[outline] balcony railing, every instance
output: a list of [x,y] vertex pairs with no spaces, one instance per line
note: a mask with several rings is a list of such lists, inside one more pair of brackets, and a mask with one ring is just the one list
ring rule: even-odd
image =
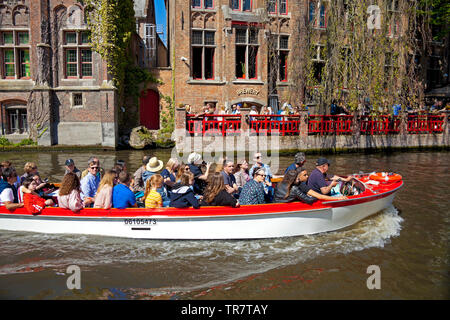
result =
[[[201,135],[222,136],[238,135],[242,133],[243,120],[248,127],[249,133],[253,135],[279,135],[284,136],[301,134],[302,115],[244,115],[231,115],[215,114],[196,116],[192,114],[186,114],[186,129],[189,134],[197,136]],[[400,117],[394,116],[363,116],[355,118],[353,115],[310,115],[304,117],[306,134],[311,135],[345,135],[354,134],[356,129],[364,135],[400,134],[402,121]],[[406,132],[410,134],[441,133],[444,131],[445,115],[407,115],[405,119],[407,120]]]

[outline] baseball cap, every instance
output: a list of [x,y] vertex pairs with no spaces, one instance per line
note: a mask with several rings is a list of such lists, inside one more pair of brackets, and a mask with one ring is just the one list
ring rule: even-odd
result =
[[65,161],[65,165],[67,166],[74,165],[74,161],[72,159],[68,159]]
[[331,165],[330,161],[325,158],[322,157],[318,159],[316,163],[317,166],[322,166],[320,165],[326,164]]

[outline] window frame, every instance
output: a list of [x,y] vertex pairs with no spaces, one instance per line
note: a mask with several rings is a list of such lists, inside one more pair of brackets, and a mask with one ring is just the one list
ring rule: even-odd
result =
[[[259,39],[259,29],[249,25],[244,26],[238,26],[234,27],[235,31],[235,78],[241,80],[258,80],[258,59],[260,46]],[[245,47],[245,74],[244,72],[245,77],[238,77],[236,73],[237,63],[237,47]],[[249,63],[250,54],[250,50],[256,50],[256,54],[254,58],[255,63],[254,66],[254,73],[255,71],[254,77],[249,77],[250,64]],[[246,43],[241,42],[237,42],[237,30],[246,30]],[[256,31],[256,43],[250,42],[250,34],[252,30]],[[250,49],[251,46],[255,49]]]
[[[1,79],[12,80],[29,80],[32,76],[31,54],[30,35],[30,30],[25,28],[11,28],[11,29],[0,30],[0,58],[1,62],[0,71],[0,75]],[[6,52],[12,52],[12,61],[6,62]],[[22,34],[27,34],[27,41],[22,43],[19,39]],[[13,75],[7,75],[7,65],[11,66],[12,64]],[[28,61],[24,63],[24,58],[21,53],[26,51],[28,52]],[[23,72],[24,65],[28,66],[29,74],[27,75]],[[12,41],[13,42],[6,42],[5,37],[6,33]]]
[[[201,80],[208,81],[215,80],[215,58],[217,46],[216,41],[216,29],[203,29],[191,28],[191,42],[190,46],[191,54],[191,60],[192,70],[190,75],[193,80]],[[194,76],[194,48],[201,49],[201,77],[199,78]],[[213,50],[211,65],[211,78],[206,78],[206,58],[207,60],[206,54],[207,49]],[[194,43],[192,42],[194,32],[201,32],[202,38],[202,43]],[[214,40],[214,44],[206,44],[206,33],[213,33]]]
[[[253,7],[253,0],[236,0],[234,1],[238,1],[238,8],[234,8],[233,5],[230,5],[230,8],[234,11],[251,12]],[[244,1],[249,1],[250,3],[250,8],[247,10],[245,10],[243,9],[244,5]],[[232,1],[234,0],[229,0]]]
[[[67,29],[62,31],[63,41],[63,71],[64,79],[94,79],[94,61],[92,48],[89,43],[83,42],[83,35],[88,34],[88,30],[77,30]],[[83,51],[91,51],[91,61],[89,62],[83,61]],[[83,76],[83,65],[87,65],[91,65],[91,70],[90,75]],[[68,62],[68,51],[75,51],[76,61]],[[69,65],[76,65],[76,75],[69,75],[68,68]],[[75,42],[67,42],[67,35],[75,33]]]
[[[316,10],[317,8],[316,9],[318,2],[317,0],[311,0],[310,2],[309,0],[308,15],[308,19],[309,23],[312,23],[313,27],[317,29],[322,29],[322,30],[327,28],[327,13],[328,9],[325,3],[321,3],[319,10]],[[322,7],[324,12],[323,21],[323,26],[321,26],[322,16]],[[311,13],[311,5],[313,5],[314,10],[312,16]]]
[[215,2],[214,4],[214,1],[216,0],[211,0],[211,6],[206,7],[206,1],[208,0],[197,0],[199,1],[199,5],[198,6],[194,6],[193,3],[194,0],[191,0],[191,8],[198,9],[205,9],[210,10],[214,9]]

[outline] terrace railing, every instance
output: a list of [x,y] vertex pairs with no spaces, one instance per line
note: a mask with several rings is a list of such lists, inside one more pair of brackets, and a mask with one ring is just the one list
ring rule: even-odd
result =
[[[248,128],[250,134],[263,135],[279,135],[283,136],[294,135],[299,135],[301,133],[301,120],[305,121],[304,130],[304,134],[315,135],[339,135],[354,134],[356,130],[365,135],[397,134],[401,132],[402,118],[395,116],[366,116],[356,117],[352,115],[302,115],[230,115],[216,114],[196,116],[192,114],[186,114],[186,128],[189,134],[193,136],[207,135],[220,136],[240,135],[244,128]],[[442,133],[444,130],[445,119],[448,118],[444,115],[408,115],[404,118],[407,122],[405,128],[406,132],[411,134],[428,133]]]

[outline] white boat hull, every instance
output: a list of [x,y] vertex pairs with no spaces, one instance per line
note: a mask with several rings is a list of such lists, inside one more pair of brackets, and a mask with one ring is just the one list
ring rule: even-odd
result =
[[[49,215],[22,215],[5,212],[0,212],[0,229],[14,231],[21,231],[60,234],[81,234],[144,239],[248,239],[284,237],[312,234],[331,231],[341,229],[352,225],[390,206],[396,192],[392,192],[383,197],[361,203],[350,204],[354,201],[348,201],[348,205],[335,207],[326,207],[309,210],[246,214],[208,215],[208,208],[204,208],[201,215],[174,216],[162,214],[157,214],[128,217],[110,215],[98,217],[72,215],[68,217]],[[236,209],[229,208],[229,212]]]

